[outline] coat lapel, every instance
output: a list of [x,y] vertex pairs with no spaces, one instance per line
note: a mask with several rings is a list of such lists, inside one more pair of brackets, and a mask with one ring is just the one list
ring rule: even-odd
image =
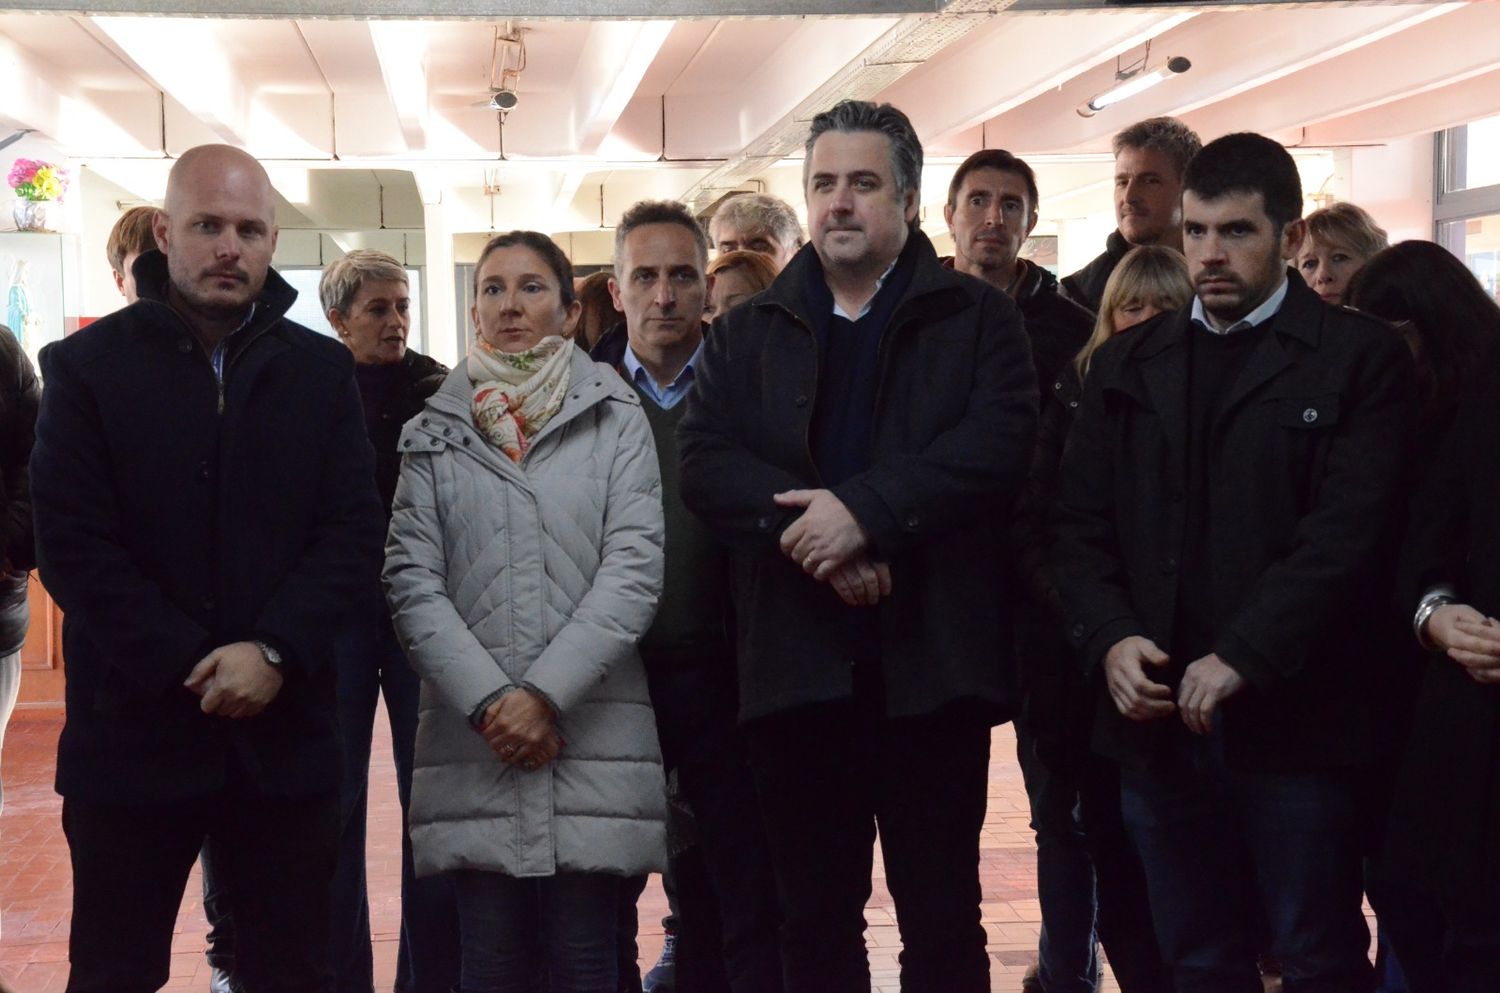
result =
[[1188,352],[1186,336],[1189,332],[1190,312],[1184,308],[1151,330],[1151,337],[1140,345],[1137,354],[1148,400],[1155,411],[1170,450],[1171,466],[1178,483],[1186,476],[1187,429]]

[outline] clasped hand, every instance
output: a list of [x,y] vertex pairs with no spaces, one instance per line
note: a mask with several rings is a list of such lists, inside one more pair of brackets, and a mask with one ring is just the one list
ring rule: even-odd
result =
[[285,682],[281,672],[267,661],[259,646],[253,642],[237,642],[216,649],[195,665],[184,683],[186,688],[201,698],[200,707],[203,713],[236,719],[256,717],[277,695]]
[[1119,712],[1133,721],[1150,721],[1178,712],[1188,728],[1199,735],[1211,732],[1218,708],[1225,701],[1243,689],[1246,680],[1215,653],[1198,659],[1187,666],[1174,703],[1172,689],[1150,678],[1147,667],[1164,668],[1171,659],[1153,641],[1140,635],[1122,639],[1111,647],[1104,660],[1106,686]]
[[1486,616],[1468,604],[1456,604],[1442,607],[1432,613],[1427,624],[1427,633],[1430,640],[1445,651],[1451,659],[1464,667],[1470,678],[1482,684],[1500,683],[1500,621]]
[[564,743],[556,731],[554,714],[546,702],[528,689],[523,687],[503,694],[486,709],[480,731],[495,754],[506,764],[528,771],[540,769],[557,756]]
[[844,602],[851,606],[870,606],[891,593],[892,585],[889,567],[886,563],[871,561],[867,554],[869,542],[865,531],[841,500],[827,489],[785,491],[774,495],[775,504],[784,508],[802,508],[803,512],[783,533],[780,542],[781,551],[815,579],[829,583]]

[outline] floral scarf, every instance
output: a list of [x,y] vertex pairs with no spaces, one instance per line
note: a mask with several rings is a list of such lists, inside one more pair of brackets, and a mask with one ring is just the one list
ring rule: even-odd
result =
[[466,370],[474,388],[472,407],[474,422],[487,439],[516,463],[520,463],[529,449],[531,440],[562,407],[569,385],[573,343],[557,336],[548,336],[530,349],[519,353],[502,352],[480,339],[476,340],[466,359]]

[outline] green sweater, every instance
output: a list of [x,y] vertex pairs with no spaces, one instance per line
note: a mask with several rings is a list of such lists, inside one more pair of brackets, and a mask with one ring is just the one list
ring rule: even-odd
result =
[[717,660],[732,653],[728,552],[684,505],[680,495],[680,463],[675,431],[689,403],[686,399],[669,409],[663,409],[635,383],[651,428],[660,461],[665,529],[665,582],[654,622],[640,644],[642,655],[648,667]]

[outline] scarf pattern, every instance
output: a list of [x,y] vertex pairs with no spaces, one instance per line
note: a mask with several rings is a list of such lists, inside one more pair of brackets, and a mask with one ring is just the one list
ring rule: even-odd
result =
[[533,439],[562,407],[569,387],[573,344],[558,336],[548,336],[528,350],[517,353],[502,352],[477,337],[466,359],[466,370],[473,387],[472,414],[475,425],[488,440],[518,464],[524,459]]

